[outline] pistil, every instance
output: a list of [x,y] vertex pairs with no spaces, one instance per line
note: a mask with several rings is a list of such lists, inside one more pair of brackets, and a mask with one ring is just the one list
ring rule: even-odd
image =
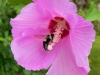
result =
[[67,26],[66,25],[66,20],[60,21],[62,20],[56,20],[57,24],[54,28],[55,29],[53,33],[51,33],[55,35],[54,36],[51,43],[48,45],[48,50],[52,50],[52,48],[58,41],[59,43],[60,38],[61,40],[61,35],[62,35],[64,30],[69,30]]

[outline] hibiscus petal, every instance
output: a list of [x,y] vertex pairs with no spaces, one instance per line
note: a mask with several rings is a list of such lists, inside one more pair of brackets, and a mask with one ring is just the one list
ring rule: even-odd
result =
[[20,14],[15,18],[11,19],[10,24],[13,26],[11,27],[18,28],[26,28],[33,27],[31,28],[42,27],[47,28],[47,26],[48,26],[50,21],[52,18],[52,17],[51,13],[42,9],[41,7],[34,3],[31,3],[29,4],[23,8],[22,9]]
[[56,59],[53,64],[49,70],[46,75],[87,75],[86,70],[85,72],[84,68],[77,66],[75,58],[72,51],[72,47],[69,38],[70,40],[69,35],[67,38],[63,39],[61,45],[59,53]]
[[78,21],[78,16],[75,12],[75,14],[67,13],[67,16],[64,16],[64,17],[69,24],[70,30],[73,30],[76,25],[77,25]]
[[66,13],[71,13],[72,14],[76,12],[77,10],[76,5],[68,0],[34,0],[35,2],[36,3],[42,7],[44,9],[49,10],[53,15],[57,15],[64,16],[68,14]]
[[[18,35],[16,39],[15,37],[11,43],[11,49],[14,55],[14,57],[18,64],[27,69],[28,70],[34,70],[47,69],[54,61],[59,51],[58,46],[60,46],[60,43],[56,44],[53,49],[54,50],[49,51],[45,51],[43,47],[43,42],[44,38],[38,38],[34,36],[30,36],[30,34],[26,34],[29,32],[28,31],[30,32],[30,30],[27,30],[25,31],[23,31],[23,35],[20,35],[18,38]],[[39,32],[37,31],[37,35],[38,33],[42,35],[43,34],[47,31],[46,30],[43,32],[41,32],[41,29]],[[33,35],[35,35],[36,33],[33,32]],[[14,33],[16,33],[15,31]],[[19,33],[18,34],[19,36]]]
[[33,36],[37,34],[40,35],[44,35],[49,34],[49,30],[45,28],[44,28],[39,27],[35,29],[33,28],[12,28],[12,34],[13,38],[26,37],[24,36],[31,37],[35,37]]
[[92,42],[94,41],[95,37],[95,31],[94,31],[92,23],[85,20],[81,17],[79,15],[78,19],[79,17],[79,22],[78,23],[73,30],[70,31],[70,39],[73,50],[72,48],[73,52],[74,56],[75,54],[76,61],[78,66],[83,67],[85,68],[88,73],[90,69],[89,68],[88,60],[87,56],[90,54],[90,50],[92,46]]

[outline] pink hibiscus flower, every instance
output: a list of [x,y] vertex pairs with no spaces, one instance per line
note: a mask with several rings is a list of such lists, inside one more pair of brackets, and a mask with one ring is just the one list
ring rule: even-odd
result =
[[34,0],[35,3],[33,3],[33,2],[24,7],[21,11],[21,12],[16,18],[12,19],[11,18],[12,31],[13,39],[11,43],[11,49],[14,55],[14,57],[18,64],[28,70],[34,70],[47,69],[50,67],[49,71],[45,74],[48,75],[87,75],[87,74],[89,71],[90,70],[88,62],[88,56],[90,52],[90,50],[92,46],[92,42],[94,41],[95,37],[95,31],[93,30],[93,26],[91,22],[85,20],[80,16],[76,14],[77,9],[74,3],[73,3],[68,0]]

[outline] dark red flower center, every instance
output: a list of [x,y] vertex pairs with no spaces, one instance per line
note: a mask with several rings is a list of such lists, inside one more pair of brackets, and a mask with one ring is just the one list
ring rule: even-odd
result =
[[[59,40],[67,36],[69,33],[70,28],[68,23],[64,18],[60,17],[54,17],[54,19],[50,21],[50,23],[48,27],[48,29],[51,31],[49,32],[51,33],[47,34],[46,35],[43,42],[43,46],[46,51],[52,50],[53,46],[58,42],[59,42]],[[41,36],[43,35],[41,35],[34,35],[38,37]]]
[[50,21],[50,23],[48,27],[49,30],[50,28],[50,34],[46,36],[46,39],[43,43],[44,49],[50,51],[48,50],[52,50],[53,46],[58,42],[59,42],[59,40],[63,38],[69,34],[69,32],[70,28],[68,23],[64,18],[60,17],[55,17],[54,19]]
[[[69,34],[69,30],[70,30],[69,24],[65,19],[61,17],[54,17],[54,19],[50,21],[50,23],[48,27],[49,30],[50,28],[50,32],[51,34],[55,32],[57,25],[59,21],[64,21],[65,20],[65,29],[64,27],[61,35],[61,38],[63,38]],[[67,26],[68,29],[66,29]],[[63,25],[62,24],[62,26],[63,26]]]

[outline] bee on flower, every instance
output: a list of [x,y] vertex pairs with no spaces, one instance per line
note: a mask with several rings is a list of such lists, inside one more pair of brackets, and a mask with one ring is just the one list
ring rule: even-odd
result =
[[88,60],[88,55],[90,54],[90,50],[92,46],[92,42],[94,41],[95,37],[95,31],[94,31],[92,23],[86,20],[82,17],[76,13],[77,11],[76,5],[68,0],[34,0],[34,4],[33,2],[29,4],[23,8],[22,9],[19,15],[14,18],[11,19],[10,23],[12,27],[12,33],[13,39],[11,43],[11,49],[14,56],[14,58],[17,62],[17,63],[23,67],[28,70],[37,70],[46,69],[50,68],[46,74],[47,75],[87,75],[90,70]]

